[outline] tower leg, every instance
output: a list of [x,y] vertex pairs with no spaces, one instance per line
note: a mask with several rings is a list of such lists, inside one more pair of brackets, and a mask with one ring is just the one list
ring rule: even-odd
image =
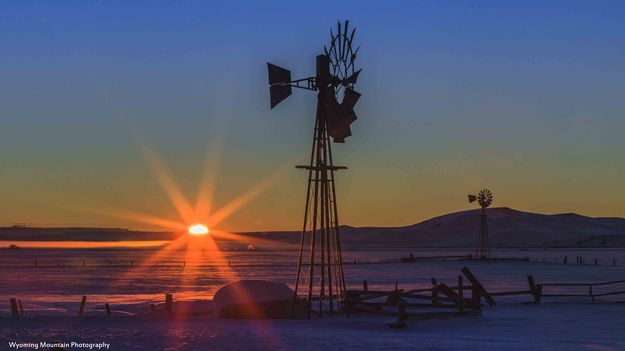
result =
[[[311,184],[314,183],[313,178],[313,170],[311,167],[308,171],[308,177],[306,198],[305,211],[303,223],[303,226],[300,243],[297,272],[291,309],[291,318],[294,318],[294,312],[298,298],[298,292],[303,262],[304,250],[304,246],[307,228],[310,207],[311,189]],[[314,134],[313,133],[314,141],[312,147],[310,161],[309,163],[312,167],[314,159],[316,144],[316,136],[319,125],[318,118],[315,123]]]
[[[308,307],[307,316],[310,319],[311,314],[314,279],[315,254],[316,243],[317,225],[319,189],[319,171],[318,169],[314,171],[315,175],[314,180],[314,187],[313,206],[311,238],[310,251],[308,285],[308,294],[307,303]],[[317,156],[316,158],[319,162],[318,152],[317,148]]]
[[[304,224],[301,237],[295,288],[292,307],[292,317],[297,301],[303,265],[308,265],[307,283],[308,287],[307,298],[307,317],[311,318],[313,293],[319,292],[319,316],[324,314],[324,300],[328,300],[329,313],[333,314],[335,310],[335,297],[337,303],[336,308],[340,310],[345,298],[345,284],[339,230],[338,214],[334,178],[334,170],[345,168],[333,166],[330,142],[327,130],[326,122],[319,117],[323,115],[320,111],[322,104],[318,104],[318,114],[309,166],[296,166],[309,170]],[[304,248],[309,227],[310,229],[310,246],[308,262],[304,262]],[[315,269],[315,262],[318,262],[319,270]],[[319,283],[317,291],[315,283]]]
[[[336,289],[337,302],[344,301],[346,297],[345,295],[346,291],[343,264],[341,244],[339,228],[339,221],[336,194],[334,170],[330,168],[329,201],[332,205],[330,210],[333,220],[330,224],[332,231],[333,237],[332,241],[335,248],[334,256],[335,268],[335,279],[337,280]],[[328,142],[328,159],[331,166],[333,163],[331,145]],[[336,306],[340,308],[341,305]]]
[[481,259],[488,258],[489,253],[488,232],[486,210],[484,207],[482,207],[480,217],[480,232],[479,243],[478,247],[476,251],[476,256]]

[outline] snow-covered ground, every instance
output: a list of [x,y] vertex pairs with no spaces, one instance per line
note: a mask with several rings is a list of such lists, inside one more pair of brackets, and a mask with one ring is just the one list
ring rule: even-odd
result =
[[[214,307],[210,302],[215,291],[228,282],[238,279],[268,279],[292,284],[294,271],[293,254],[283,252],[229,253],[225,261],[206,260],[180,265],[180,257],[164,258],[157,265],[147,264],[145,258],[153,256],[154,252],[139,250],[108,251],[104,250],[73,250],[48,252],[33,250],[22,250],[18,253],[3,251],[0,255],[3,277],[0,293],[0,350],[10,350],[8,340],[24,342],[59,341],[68,342],[109,343],[111,350],[197,350],[366,349],[410,349],[461,350],[468,349],[547,350],[625,350],[625,312],[624,295],[600,299],[593,304],[587,296],[569,299],[545,298],[541,304],[532,304],[529,296],[496,299],[498,305],[485,307],[482,316],[426,320],[409,320],[407,329],[397,330],[386,326],[394,318],[357,315],[309,320],[217,320],[214,314],[200,317],[170,317],[161,313],[149,314],[149,303],[161,303],[165,292],[174,293],[175,311],[181,311],[191,304],[197,309],[211,311]],[[363,262],[408,256],[408,252],[349,252],[344,256],[351,262],[346,269],[348,287],[358,288],[366,278],[370,289],[392,289],[397,280],[400,289],[430,286],[430,277],[453,286],[462,267],[468,266],[489,291],[526,290],[528,275],[533,275],[537,283],[576,282],[586,283],[625,279],[625,267],[607,265],[614,257],[622,264],[625,254],[619,251],[579,251],[536,251],[506,252],[511,256],[530,256],[530,262],[500,261],[420,261],[413,263],[368,264]],[[28,319],[15,321],[9,319],[9,296],[22,299]],[[88,296],[85,318],[75,317],[82,294]],[[583,255],[587,263],[594,263],[593,256],[598,257],[600,265],[574,265],[576,255]],[[104,302],[112,305],[113,316],[105,316]],[[569,264],[554,263],[565,255],[569,255]],[[442,252],[419,252],[416,256],[440,255]],[[106,267],[110,261],[127,263]],[[576,292],[587,293],[587,287],[580,287]],[[38,258],[38,268],[28,264]],[[136,262],[134,267],[128,264],[132,259]],[[560,288],[547,288],[552,293]]]
[[[21,250],[0,250],[0,268],[3,278],[0,294],[0,317],[9,310],[8,299],[13,297],[22,299],[25,309],[32,313],[42,309],[62,313],[75,313],[82,296],[88,295],[87,309],[102,309],[105,302],[111,303],[114,310],[125,309],[127,305],[142,305],[162,301],[165,293],[173,293],[176,300],[210,299],[218,289],[228,283],[241,279],[266,279],[293,285],[295,273],[296,252],[287,251],[265,252],[223,252],[221,257],[211,254],[191,257],[184,252],[164,252],[142,249],[92,249],[88,250],[66,249],[25,249]],[[625,250],[525,250],[521,251],[503,250],[494,252],[499,257],[531,257],[531,262],[425,261],[410,263],[374,264],[379,261],[396,261],[412,253],[416,256],[467,255],[473,250],[403,251],[348,251],[344,253],[347,284],[349,288],[362,287],[362,280],[368,280],[370,289],[388,289],[398,282],[400,288],[429,287],[432,276],[453,286],[462,266],[468,266],[489,289],[494,290],[527,288],[526,275],[533,275],[537,283],[582,281],[587,282],[625,279]],[[575,265],[575,256],[583,256],[588,265]],[[561,265],[564,256],[568,256],[568,265]],[[594,266],[594,258],[598,260],[599,266]],[[618,264],[612,268],[613,259]]]
[[625,305],[598,303],[567,304],[549,303],[545,304],[507,304],[484,308],[483,316],[442,319],[408,321],[408,327],[400,330],[389,328],[385,323],[392,322],[392,318],[354,316],[350,318],[336,317],[311,320],[218,320],[211,317],[187,317],[183,319],[99,317],[82,319],[53,320],[47,319],[14,322],[3,321],[0,330],[2,340],[0,350],[8,349],[8,339],[24,342],[59,341],[65,342],[108,343],[111,350],[315,350],[323,349],[340,350],[549,350],[625,350]]

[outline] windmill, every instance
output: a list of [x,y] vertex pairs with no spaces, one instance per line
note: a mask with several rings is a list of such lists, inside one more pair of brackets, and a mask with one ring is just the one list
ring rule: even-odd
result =
[[476,251],[476,257],[483,259],[487,259],[489,254],[488,233],[487,219],[486,212],[486,208],[489,207],[493,200],[493,195],[491,191],[487,189],[482,189],[477,196],[473,195],[468,195],[468,199],[470,203],[477,201],[481,207],[480,224],[480,236],[479,243],[478,247]]
[[[324,53],[316,56],[316,76],[293,80],[290,71],[268,62],[268,70],[270,90],[270,104],[272,109],[293,93],[291,88],[300,88],[317,92],[317,105],[312,149],[309,164],[295,167],[308,170],[308,180],[304,220],[301,238],[293,301],[293,309],[298,299],[298,291],[302,285],[307,285],[307,315],[310,319],[314,290],[319,294],[319,314],[323,314],[324,301],[328,301],[329,311],[332,315],[335,310],[342,311],[345,297],[345,285],[334,176],[335,172],[347,167],[333,165],[330,137],[336,143],[344,143],[346,138],[352,135],[350,126],[357,118],[353,108],[361,95],[353,89],[361,70],[355,70],[355,61],[358,49],[354,50],[352,45],[356,29],[349,31],[349,22],[345,21],[343,25],[339,21],[336,33],[331,30],[330,47],[324,47]],[[308,245],[308,254],[303,250]],[[302,272],[307,268],[309,272]]]

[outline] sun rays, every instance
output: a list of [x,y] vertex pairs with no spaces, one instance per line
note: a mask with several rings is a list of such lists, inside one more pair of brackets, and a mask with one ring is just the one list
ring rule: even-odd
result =
[[[243,248],[250,246],[270,249],[277,246],[286,247],[293,246],[263,238],[227,231],[219,227],[223,222],[252,201],[278,181],[283,173],[281,169],[274,171],[234,197],[222,206],[217,207],[213,204],[217,175],[218,177],[220,149],[217,143],[212,144],[202,165],[200,181],[197,188],[196,197],[192,202],[184,194],[180,185],[156,152],[150,146],[145,139],[139,138],[143,142],[136,144],[149,170],[173,208],[172,216],[158,216],[129,209],[122,209],[118,206],[100,208],[77,206],[59,206],[73,210],[138,223],[173,233],[174,238],[148,258],[134,267],[134,274],[149,274],[149,270],[155,267],[166,267],[175,266],[180,268],[179,277],[180,286],[190,284],[200,277],[200,269],[209,269],[223,280],[235,280],[237,275],[227,256],[227,252],[220,249],[219,243],[230,246],[234,243]],[[123,274],[120,281],[125,280]]]

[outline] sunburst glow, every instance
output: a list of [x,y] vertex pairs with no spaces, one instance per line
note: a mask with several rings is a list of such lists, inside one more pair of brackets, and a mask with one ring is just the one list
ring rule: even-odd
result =
[[209,228],[206,226],[202,224],[196,224],[189,226],[188,231],[189,234],[194,235],[199,235],[197,236],[205,235],[209,233]]
[[218,171],[217,158],[214,154],[207,158],[203,167],[204,174],[201,179],[195,205],[184,196],[181,188],[157,154],[148,145],[147,141],[138,145],[150,169],[178,215],[177,218],[168,218],[122,209],[116,207],[95,209],[91,207],[60,205],[64,208],[126,220],[166,229],[177,237],[137,266],[140,271],[147,273],[150,269],[179,260],[182,270],[180,283],[189,284],[200,276],[198,267],[208,263],[214,264],[222,279],[229,280],[238,279],[238,274],[230,263],[230,259],[218,244],[227,245],[243,245],[266,248],[292,245],[255,236],[229,232],[220,227],[226,219],[250,202],[278,180],[281,175],[282,168],[276,170],[263,179],[218,208],[213,208],[214,182]]

